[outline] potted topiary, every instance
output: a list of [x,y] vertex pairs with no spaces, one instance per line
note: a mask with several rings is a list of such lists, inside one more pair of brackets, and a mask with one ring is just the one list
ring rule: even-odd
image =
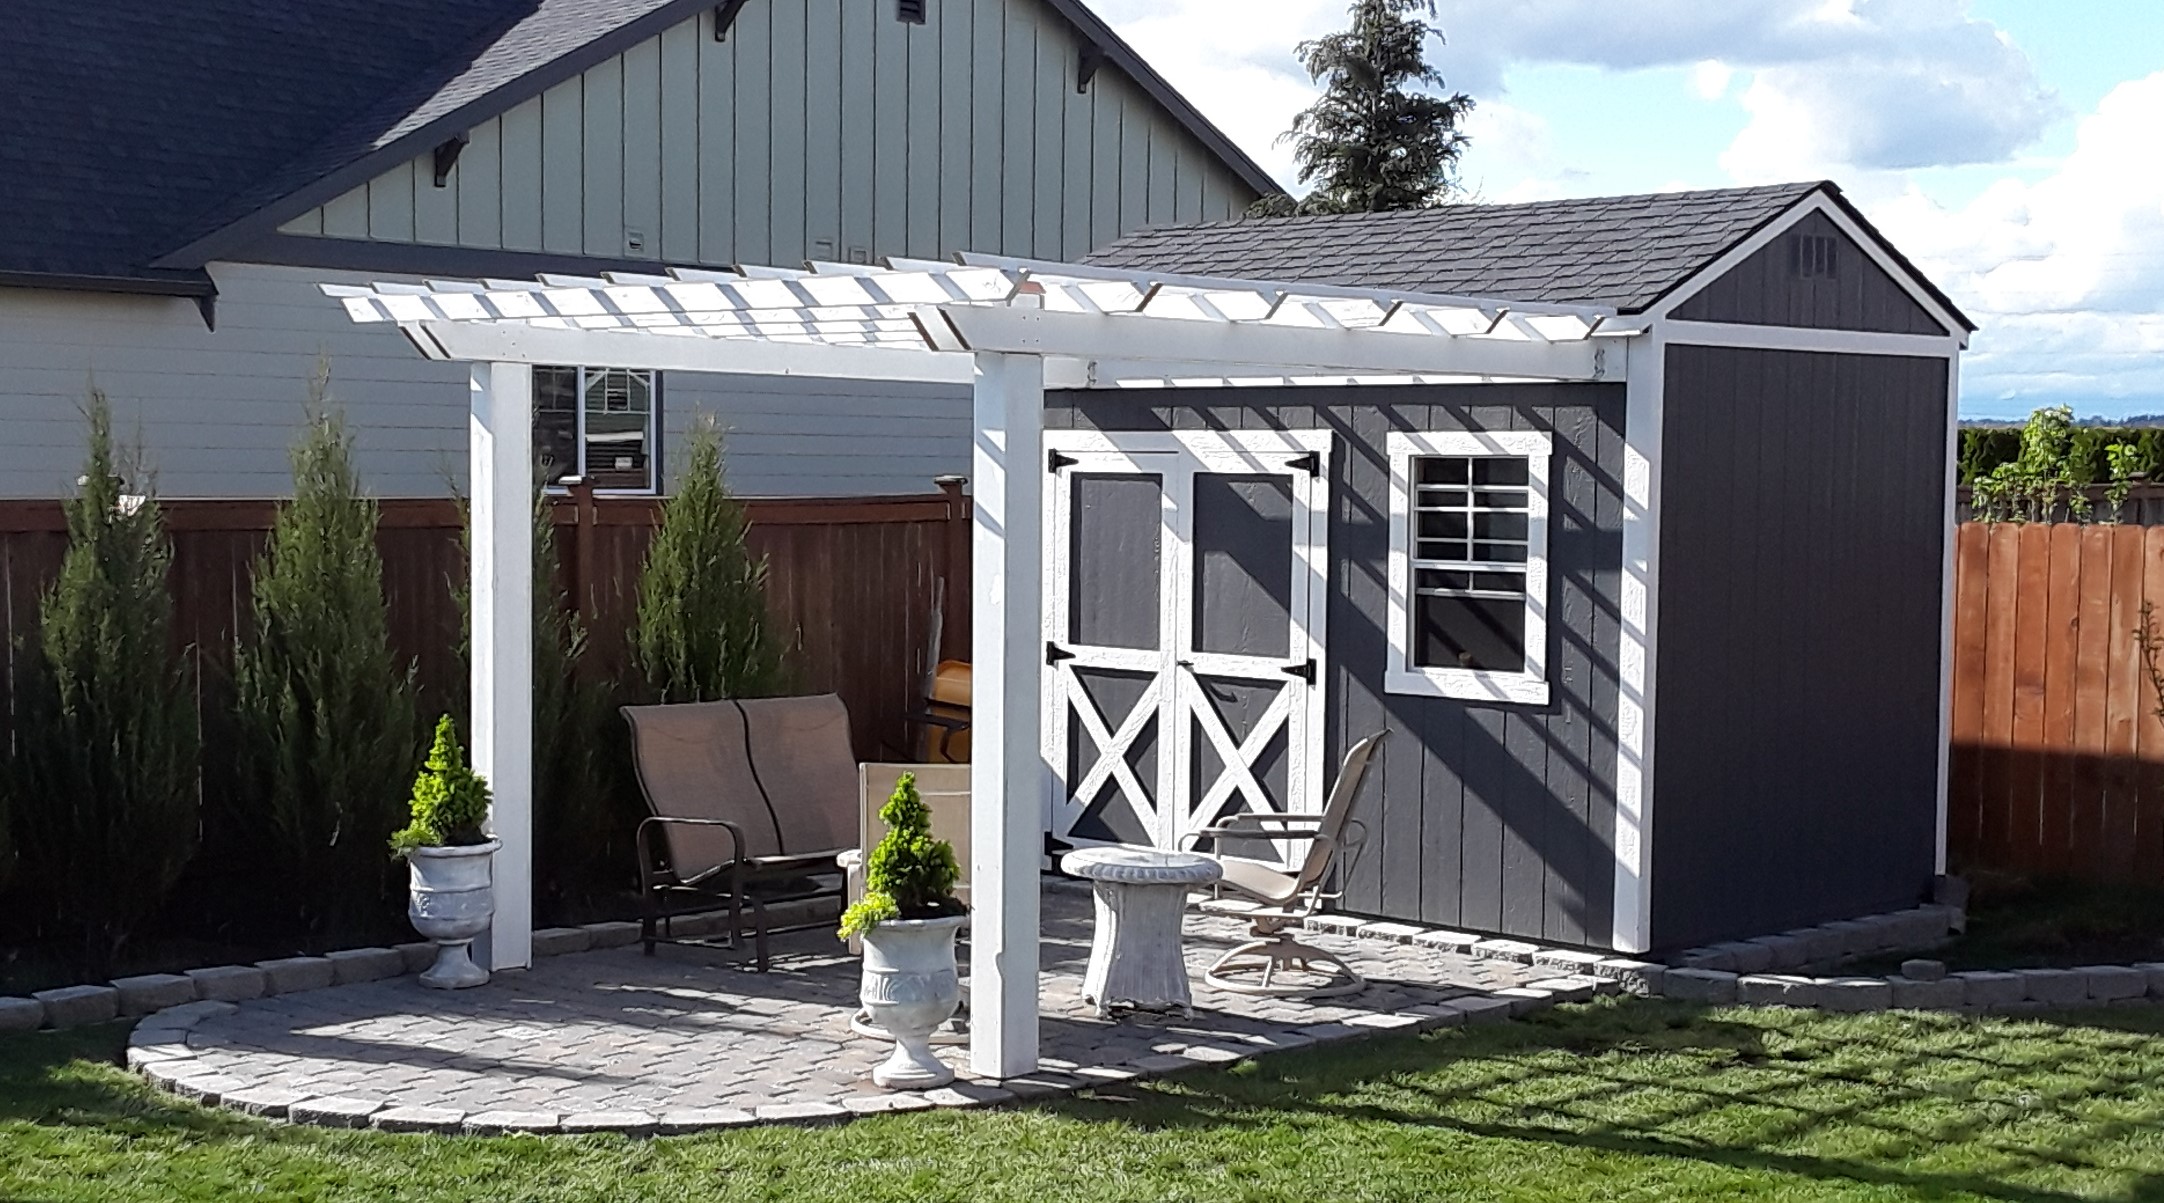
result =
[[960,873],[952,845],[931,835],[929,810],[919,794],[914,774],[904,774],[879,813],[888,830],[866,860],[866,893],[843,914],[840,936],[860,938],[864,947],[859,999],[873,1023],[896,1039],[895,1053],[872,1073],[875,1084],[891,1089],[928,1089],[949,1083],[955,1075],[931,1051],[930,1036],[956,1012],[962,998],[955,951],[956,933],[966,918],[964,905],[952,894]]
[[409,917],[418,932],[438,945],[437,961],[418,979],[424,985],[444,990],[484,985],[490,974],[471,960],[470,942],[489,928],[493,913],[491,856],[501,845],[483,830],[491,800],[486,782],[466,765],[451,717],[439,718],[432,747],[413,787],[410,824],[392,837],[392,852],[410,864]]

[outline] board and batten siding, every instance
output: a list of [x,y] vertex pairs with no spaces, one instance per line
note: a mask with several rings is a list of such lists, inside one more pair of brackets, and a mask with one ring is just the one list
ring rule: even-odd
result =
[[[320,361],[330,368],[329,396],[355,433],[355,461],[365,486],[379,496],[443,496],[464,488],[467,459],[468,366],[424,360],[393,326],[355,324],[316,285],[390,278],[383,275],[255,265],[213,264],[219,290],[217,331],[208,331],[192,300],[0,287],[0,497],[53,497],[71,493],[84,456],[84,400],[95,386],[112,402],[116,435],[141,441],[162,493],[172,496],[265,497],[290,494],[287,449],[305,419],[311,377]],[[672,463],[695,414],[713,412],[728,434],[730,484],[745,496],[817,496],[928,492],[934,475],[968,471],[971,404],[967,388],[664,372],[664,453]]]
[[1674,345],[1667,352],[1662,474],[1661,583],[1657,660],[1658,740],[1651,846],[1653,947],[1672,949],[1911,906],[1927,895],[1935,864],[1941,665],[1941,576],[1946,528],[1947,360]]
[[[1827,216],[1814,211],[1677,307],[1674,316],[1684,320],[1930,335],[1949,333],[1921,304]],[[1802,261],[1805,239],[1830,239],[1833,257],[1829,271],[1805,272]]]
[[[1332,779],[1349,743],[1378,730],[1390,730],[1354,815],[1368,826],[1368,842],[1347,880],[1343,908],[1351,912],[1571,944],[1607,945],[1612,929],[1624,406],[1622,386],[1599,384],[1364,386],[1354,395],[1324,387],[1181,390],[1174,402],[1132,392],[1048,393],[1048,427],[1104,430],[1256,428],[1333,430],[1330,610],[1326,646],[1326,777]],[[1389,517],[1387,435],[1416,430],[1544,430],[1554,435],[1549,632],[1552,698],[1547,706],[1491,705],[1383,692]]]
[[285,234],[718,266],[941,256],[966,249],[1070,261],[1140,225],[1234,218],[1256,197],[1252,189],[1120,69],[1107,64],[1078,92],[1079,35],[1042,0],[940,0],[922,26],[896,21],[892,0],[759,0],[743,7],[721,42],[706,11],[476,126],[442,188],[428,152],[281,226]]

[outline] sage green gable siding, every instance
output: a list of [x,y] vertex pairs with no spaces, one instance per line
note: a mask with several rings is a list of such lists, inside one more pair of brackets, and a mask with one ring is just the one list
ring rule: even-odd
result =
[[1254,197],[1253,190],[1116,66],[1102,66],[1086,93],[1075,88],[1080,44],[1072,27],[1040,0],[941,0],[923,26],[895,21],[892,0],[753,0],[719,42],[707,11],[477,126],[443,188],[427,153],[281,227],[288,234],[716,265],[942,256],[966,249],[1070,260],[1137,226],[1235,217]]

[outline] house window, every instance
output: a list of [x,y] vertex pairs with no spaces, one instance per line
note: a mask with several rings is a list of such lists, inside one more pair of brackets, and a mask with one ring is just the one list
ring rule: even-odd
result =
[[1387,692],[1540,705],[1548,702],[1546,616],[1549,610],[1547,548],[1549,472],[1553,437],[1543,432],[1436,432],[1388,436],[1391,483]]
[[535,367],[535,451],[540,478],[553,487],[572,477],[582,477],[600,490],[646,492],[656,491],[655,467],[659,425],[660,392],[657,372],[617,368]]

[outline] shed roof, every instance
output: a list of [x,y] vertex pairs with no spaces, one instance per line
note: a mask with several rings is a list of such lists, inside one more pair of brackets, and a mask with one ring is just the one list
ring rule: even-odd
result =
[[1511,204],[1463,204],[1389,213],[1259,219],[1152,228],[1115,241],[1087,258],[1090,264],[1224,276],[1326,282],[1338,285],[1497,297],[1529,302],[1605,305],[1624,313],[1641,312],[1732,248],[1817,193],[1828,194],[1924,288],[1953,311],[1953,305],[1861,217],[1830,181]]
[[[0,64],[0,140],[10,165],[0,179],[0,283],[66,283],[183,292],[208,289],[200,265],[310,207],[600,61],[713,5],[711,0],[110,0],[19,0],[9,6],[9,53]],[[1244,178],[1268,177],[1075,0],[1047,0]]]

